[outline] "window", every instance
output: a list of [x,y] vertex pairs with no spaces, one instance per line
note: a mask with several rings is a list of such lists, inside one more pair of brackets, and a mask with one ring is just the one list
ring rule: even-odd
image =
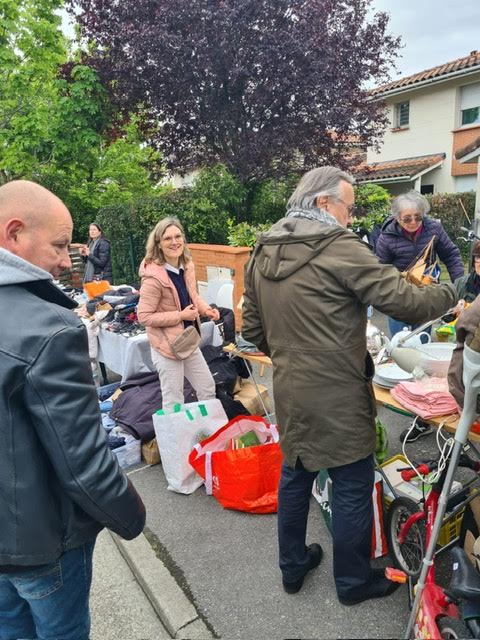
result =
[[420,190],[421,194],[424,195],[429,194],[433,194],[434,192],[434,185],[432,184],[424,184],[426,185],[421,185]]
[[462,126],[476,123],[480,123],[480,107],[475,107],[462,110],[461,115],[462,115],[461,122]]
[[478,82],[463,86],[460,89],[460,126],[466,126],[480,123],[480,83]]
[[395,105],[395,126],[398,128],[408,127],[409,123],[409,101],[400,103]]

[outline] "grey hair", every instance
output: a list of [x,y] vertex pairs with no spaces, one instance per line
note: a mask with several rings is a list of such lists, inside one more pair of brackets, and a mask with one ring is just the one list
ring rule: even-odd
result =
[[391,213],[398,219],[403,210],[408,209],[413,209],[423,216],[427,214],[430,210],[430,205],[427,199],[417,191],[413,190],[393,198],[391,205]]
[[316,208],[316,201],[319,196],[328,196],[336,199],[340,199],[340,183],[344,181],[350,184],[354,184],[354,178],[349,174],[333,166],[327,166],[313,169],[303,175],[287,204],[288,209],[311,209]]

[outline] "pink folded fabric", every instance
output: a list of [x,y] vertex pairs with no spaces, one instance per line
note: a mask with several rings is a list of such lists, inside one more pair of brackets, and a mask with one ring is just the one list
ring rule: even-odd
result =
[[428,419],[433,417],[457,413],[458,409],[455,399],[448,391],[448,384],[446,378],[427,378],[423,380],[412,382],[402,382],[396,385],[391,391],[391,396],[402,405],[413,413],[424,419]]

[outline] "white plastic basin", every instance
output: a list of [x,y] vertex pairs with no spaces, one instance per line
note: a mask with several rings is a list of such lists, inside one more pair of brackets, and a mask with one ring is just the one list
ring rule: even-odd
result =
[[422,354],[420,362],[420,367],[424,370],[427,375],[439,377],[447,377],[448,370],[452,356],[453,351],[456,345],[453,343],[447,343],[433,342],[416,347]]

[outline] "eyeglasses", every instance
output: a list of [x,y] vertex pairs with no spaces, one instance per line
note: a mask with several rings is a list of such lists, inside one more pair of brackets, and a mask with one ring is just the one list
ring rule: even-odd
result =
[[340,198],[336,198],[335,197],[336,201],[340,202],[344,205],[347,210],[349,217],[353,217],[353,215],[355,211],[355,205],[353,204],[348,204],[343,200]]
[[183,236],[180,234],[178,234],[174,236],[166,236],[161,238],[161,242],[164,242],[168,244],[175,242],[179,243],[179,242],[183,241]]
[[407,215],[402,218],[400,218],[400,222],[408,224],[414,221],[419,222],[423,221],[423,217],[420,213],[419,215]]

